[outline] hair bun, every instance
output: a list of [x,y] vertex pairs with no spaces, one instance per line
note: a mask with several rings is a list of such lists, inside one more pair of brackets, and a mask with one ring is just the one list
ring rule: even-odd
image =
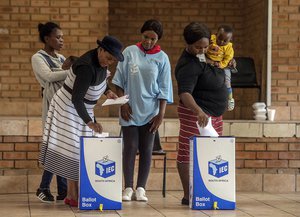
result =
[[39,23],[38,26],[38,31],[40,32],[45,25],[41,23]]

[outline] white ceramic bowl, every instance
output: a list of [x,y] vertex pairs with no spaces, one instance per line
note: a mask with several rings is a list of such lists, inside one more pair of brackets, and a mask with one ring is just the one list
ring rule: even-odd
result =
[[254,109],[254,114],[257,115],[266,115],[267,114],[267,110],[265,109],[256,109],[255,111]]
[[254,116],[253,116],[255,120],[263,121],[267,119],[267,116],[265,115],[256,115]]
[[257,102],[253,104],[252,107],[254,109],[258,109],[256,110],[261,109],[265,109],[266,108],[266,104],[263,102]]

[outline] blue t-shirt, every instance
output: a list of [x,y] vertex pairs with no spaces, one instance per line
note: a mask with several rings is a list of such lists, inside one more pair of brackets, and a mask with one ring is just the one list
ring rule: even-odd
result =
[[152,118],[158,114],[159,110],[159,99],[164,99],[169,103],[173,103],[173,95],[170,63],[168,57],[165,52],[161,51],[154,54],[145,54],[137,45],[133,45],[126,48],[123,52],[124,58],[124,62],[119,62],[112,83],[123,89],[125,95],[129,95],[129,104],[132,110],[132,119],[127,122],[120,117],[120,125],[123,126],[132,126],[130,125],[141,126],[147,124]]

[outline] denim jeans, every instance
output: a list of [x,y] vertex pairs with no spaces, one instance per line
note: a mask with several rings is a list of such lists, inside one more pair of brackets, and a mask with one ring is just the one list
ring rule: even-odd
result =
[[[48,171],[44,170],[42,177],[42,178],[39,189],[50,189],[50,184],[52,180],[54,174]],[[60,176],[56,176],[57,180],[57,189],[58,195],[61,195],[66,194],[67,190],[67,183],[66,179]]]

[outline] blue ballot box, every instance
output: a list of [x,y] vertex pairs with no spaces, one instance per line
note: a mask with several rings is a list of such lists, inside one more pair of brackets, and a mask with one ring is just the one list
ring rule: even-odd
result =
[[235,137],[194,137],[190,139],[190,208],[195,209],[207,210],[214,209],[235,209],[236,202],[235,183]]
[[79,208],[82,210],[93,210],[97,209],[106,210],[118,210],[122,209],[122,138],[116,137],[97,138],[95,137],[81,137],[80,148],[80,174],[79,187],[80,185],[79,194]]

